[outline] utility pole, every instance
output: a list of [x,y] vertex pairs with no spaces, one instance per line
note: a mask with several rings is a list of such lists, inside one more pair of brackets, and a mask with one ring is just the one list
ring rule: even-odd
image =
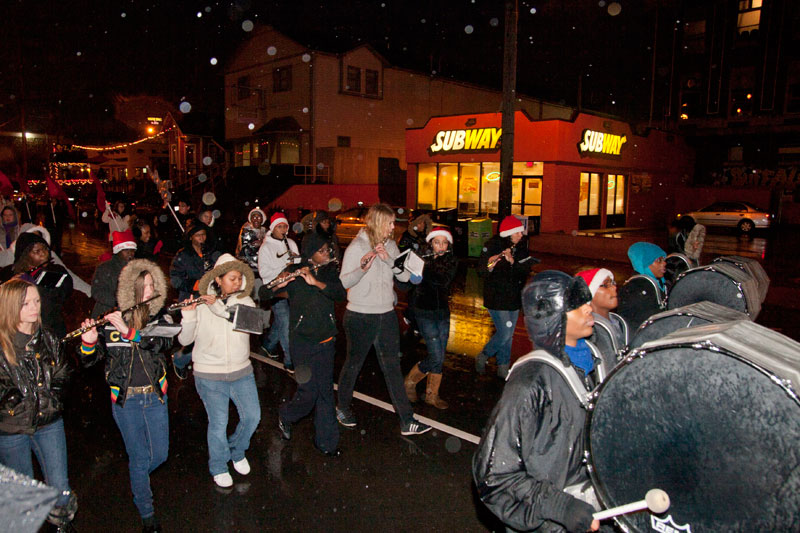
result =
[[505,0],[505,24],[503,70],[502,134],[499,197],[498,209],[500,217],[508,216],[511,212],[512,183],[514,151],[514,125],[516,102],[517,35],[518,5],[518,0]]

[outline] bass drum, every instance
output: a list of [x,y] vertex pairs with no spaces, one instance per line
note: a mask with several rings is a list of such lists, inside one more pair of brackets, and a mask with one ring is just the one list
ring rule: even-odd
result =
[[672,505],[662,516],[640,511],[615,518],[626,531],[646,532],[651,531],[709,532],[800,531],[800,401],[794,391],[800,390],[800,343],[746,320],[682,330],[631,352],[593,394],[586,421],[585,448],[589,472],[601,504],[607,508],[641,500],[650,488],[666,490]]
[[761,303],[763,303],[766,298],[770,282],[770,279],[763,267],[757,260],[753,259],[734,255],[728,256],[720,256],[713,260],[712,264],[721,262],[733,264],[751,276],[755,281],[758,287]]
[[754,321],[761,309],[760,293],[755,279],[749,274],[734,264],[726,262],[719,262],[687,270],[681,274],[669,293],[667,301],[667,309],[674,309],[702,301],[710,301],[746,314]]
[[664,279],[668,287],[672,287],[676,281],[679,275],[696,265],[684,254],[680,253],[673,253],[666,256],[666,271],[664,277]]
[[659,339],[680,329],[737,320],[750,320],[746,314],[712,302],[704,301],[662,312],[652,316],[640,326],[633,336],[629,344],[629,349],[640,347],[645,343]]

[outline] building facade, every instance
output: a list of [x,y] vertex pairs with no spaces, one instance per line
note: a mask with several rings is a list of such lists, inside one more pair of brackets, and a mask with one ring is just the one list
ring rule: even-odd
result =
[[[529,217],[529,227],[544,232],[571,232],[576,230],[618,227],[644,227],[666,225],[675,207],[675,189],[689,180],[694,167],[694,153],[680,136],[652,130],[643,135],[636,134],[629,124],[601,116],[577,113],[569,119],[534,120],[523,111],[517,111],[515,117],[513,178],[512,183],[512,213]],[[407,205],[429,210],[456,209],[460,217],[491,216],[498,213],[500,167],[501,113],[476,113],[432,118],[421,128],[407,130]]]

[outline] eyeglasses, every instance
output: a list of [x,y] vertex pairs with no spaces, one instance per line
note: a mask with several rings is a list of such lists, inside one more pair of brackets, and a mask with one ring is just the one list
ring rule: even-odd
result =
[[615,281],[610,279],[608,279],[600,285],[603,286],[601,287],[608,289],[617,285]]
[[664,257],[658,257],[660,258],[656,258],[654,262],[657,263],[662,263],[666,261],[666,258]]

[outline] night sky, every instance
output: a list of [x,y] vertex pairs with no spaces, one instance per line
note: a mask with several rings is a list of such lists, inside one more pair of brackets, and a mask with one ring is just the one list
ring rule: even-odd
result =
[[[279,1],[99,0],[46,1],[36,0],[3,0],[0,10],[0,26],[4,40],[0,49],[0,130],[19,130],[19,102],[23,93],[29,131],[49,131],[83,142],[133,135],[114,120],[114,98],[119,96],[158,95],[176,107],[184,100],[190,102],[197,121],[206,121],[211,132],[221,138],[225,63],[249,34],[250,23],[271,25],[301,43],[320,50],[340,52],[366,41],[395,65],[500,89],[504,23],[503,0],[430,0],[422,2],[395,0]],[[581,76],[583,80],[584,107],[632,118],[643,118],[648,97],[655,0],[620,0],[621,13],[611,17],[607,0],[519,0],[518,89],[521,93],[575,106]]]

